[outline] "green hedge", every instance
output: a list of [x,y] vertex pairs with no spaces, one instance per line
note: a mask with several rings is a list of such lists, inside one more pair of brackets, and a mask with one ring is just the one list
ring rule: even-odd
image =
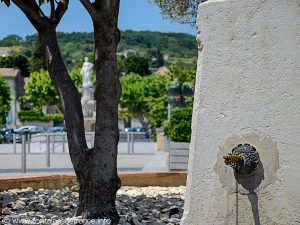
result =
[[192,107],[184,107],[186,108],[181,108],[174,111],[173,111],[171,116],[170,121],[168,121],[164,129],[165,134],[173,141],[176,142],[190,142],[191,136],[191,129],[192,111]]
[[60,121],[64,120],[64,118],[63,114],[43,114],[42,112],[34,110],[20,110],[18,113],[18,117],[22,122],[27,121],[27,122],[40,121],[46,122],[51,121]]

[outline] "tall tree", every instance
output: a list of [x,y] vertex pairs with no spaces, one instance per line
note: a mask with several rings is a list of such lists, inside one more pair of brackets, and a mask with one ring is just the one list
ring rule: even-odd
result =
[[45,61],[43,57],[43,50],[40,42],[38,38],[35,38],[35,39],[32,44],[32,55],[29,62],[29,68],[30,72],[35,72],[46,69],[46,65]]
[[37,1],[41,4],[46,2],[50,3],[51,9],[49,17],[42,11],[39,4],[34,0],[0,0],[8,5],[12,2],[23,11],[38,33],[47,67],[51,79],[60,97],[64,111],[65,122],[67,128],[69,148],[72,163],[80,185],[80,204],[77,213],[85,218],[109,218],[113,224],[117,224],[119,219],[115,205],[116,193],[120,186],[120,180],[117,174],[117,148],[119,135],[118,124],[118,103],[120,95],[120,85],[116,71],[116,56],[117,46],[120,39],[120,32],[117,26],[119,7],[119,0],[97,0],[93,2],[81,0],[81,2],[90,14],[94,25],[95,51],[96,89],[96,128],[94,148],[88,149],[86,142],[84,130],[82,108],[80,101],[80,96],[66,69],[57,43],[56,28],[62,18],[68,7],[69,0],[63,0],[59,1],[51,0]]
[[33,105],[34,106],[42,107],[44,105],[52,105],[59,104],[59,98],[55,89],[51,82],[51,80],[47,71],[42,70],[40,71],[31,73],[30,77],[26,83],[25,88],[26,97]]
[[[67,132],[70,156],[75,171],[79,180],[80,186],[80,204],[78,214],[82,214],[89,217],[96,217],[96,212],[89,207],[93,199],[87,197],[86,193],[90,192],[94,193],[98,191],[96,186],[95,189],[90,189],[88,183],[94,183],[93,180],[88,178],[92,176],[97,176],[97,174],[88,170],[88,166],[93,166],[92,162],[87,160],[92,155],[94,151],[88,149],[85,137],[83,116],[79,93],[76,87],[72,81],[64,64],[58,45],[56,33],[56,28],[68,8],[69,0],[39,0],[38,2],[35,0],[0,0],[9,6],[12,1],[19,9],[21,9],[31,23],[37,31],[40,40],[47,69],[49,73],[50,77],[61,100],[64,113],[65,123],[67,128]],[[50,3],[50,15],[45,14],[39,6],[44,3]],[[105,201],[103,201],[100,207],[106,207]],[[97,186],[102,186],[99,182]],[[110,217],[105,214],[108,219]],[[106,194],[102,192],[101,194]]]
[[21,70],[21,74],[26,77],[30,76],[29,75],[29,63],[27,57],[21,54],[15,54],[11,56],[6,56],[0,57],[0,67],[7,68],[18,68]]
[[0,46],[3,47],[17,46],[21,45],[21,44],[23,41],[22,37],[21,37],[17,35],[8,35],[7,37],[3,38],[0,42]]
[[10,88],[8,84],[6,82],[2,75],[0,74],[0,110],[0,127],[7,116],[10,108],[11,98]]
[[166,88],[170,81],[169,76],[162,76],[157,74],[153,74],[148,76],[143,77],[137,74],[131,73],[120,78],[122,86],[122,94],[120,104],[122,108],[127,108],[131,116],[137,117],[142,125],[147,128],[150,122],[152,128],[160,127],[162,123],[167,117],[167,95]]
[[96,87],[95,91],[96,103],[96,120],[94,148],[84,152],[81,167],[84,168],[77,172],[80,185],[80,202],[78,214],[83,215],[88,218],[109,218],[113,224],[117,224],[119,219],[115,204],[116,193],[120,186],[120,180],[117,174],[117,149],[119,136],[118,121],[118,106],[121,90],[117,72],[116,59],[117,46],[120,40],[120,32],[118,28],[118,17],[120,0],[96,0],[92,2],[88,0],[80,0],[80,1],[91,17],[93,23],[94,29],[95,50],[94,51],[94,62],[96,74]]
[[129,56],[125,59],[124,64],[124,69],[126,74],[132,73],[136,73],[142,76],[148,75],[152,72],[149,69],[149,59],[145,57],[132,55],[134,56]]

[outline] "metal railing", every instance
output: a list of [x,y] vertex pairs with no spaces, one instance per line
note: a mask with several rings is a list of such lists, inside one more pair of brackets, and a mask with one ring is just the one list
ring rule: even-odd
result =
[[[17,143],[16,134],[13,134],[13,153],[0,153],[3,154],[21,154],[21,172],[26,174],[26,166],[27,158],[28,154],[46,154],[46,167],[51,168],[51,154],[68,154],[67,133],[42,133],[38,134],[22,134],[21,145],[21,151],[17,151]],[[135,142],[143,141],[149,142],[150,140],[145,132],[120,132],[120,142],[127,142],[127,152],[118,154],[129,154],[127,155],[142,154],[135,152]],[[93,148],[95,136],[94,132],[86,132],[86,138],[89,148]],[[36,152],[38,146],[40,152]]]

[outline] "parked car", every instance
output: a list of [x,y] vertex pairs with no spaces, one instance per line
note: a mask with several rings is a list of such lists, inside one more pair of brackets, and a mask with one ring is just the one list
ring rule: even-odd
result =
[[30,129],[34,127],[35,126],[23,126],[15,130],[15,132],[20,134],[27,133],[28,133]]
[[47,132],[52,133],[59,133],[66,132],[66,129],[63,127],[51,127],[47,129]]
[[125,132],[147,132],[147,130],[145,128],[141,127],[132,127],[130,128],[125,128]]
[[146,128],[142,127],[132,127],[130,128],[125,128],[125,132],[141,132],[145,133],[145,137],[148,138],[149,138],[149,132]]
[[[12,143],[13,141],[13,133],[14,133],[13,129],[8,128],[4,129],[6,130],[2,129],[3,134],[2,132],[2,134],[4,138],[4,142],[8,143]],[[23,142],[22,141],[22,137],[21,133],[15,133],[16,142],[19,143]]]
[[4,137],[0,132],[0,144],[4,142]]
[[29,134],[33,134],[44,133],[46,131],[45,128],[44,128],[40,126],[36,126],[32,127],[28,130]]

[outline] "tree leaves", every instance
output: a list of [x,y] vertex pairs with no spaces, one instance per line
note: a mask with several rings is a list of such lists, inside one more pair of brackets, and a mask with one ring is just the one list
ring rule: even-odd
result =
[[8,8],[10,5],[10,0],[1,0],[1,4],[3,1],[7,6]]
[[[1,4],[3,1],[7,6],[8,8],[10,6],[11,2],[10,0],[0,0]],[[39,6],[40,6],[45,3],[48,3],[50,1],[48,0],[38,0],[38,2]]]
[[198,6],[200,3],[205,1],[206,0],[200,1],[202,0],[150,0],[153,2],[158,5],[161,9],[163,14],[170,18],[172,20],[177,21],[183,23],[188,23],[194,25],[195,25],[195,23],[197,12]]
[[40,6],[45,3],[47,2],[48,4],[49,0],[39,0],[38,3],[39,1],[39,6]]
[[29,78],[27,83],[25,86],[25,91],[28,96],[30,96],[30,99],[35,106],[50,105],[58,104],[59,102],[59,98],[57,93],[52,83],[49,75],[47,71],[41,70],[42,71],[38,72],[31,73],[30,78]]
[[151,123],[151,127],[160,127],[162,123],[167,117],[167,102],[166,87],[169,82],[169,76],[163,76],[155,74],[143,77],[137,74],[131,73],[122,77],[121,78],[122,90],[122,94],[120,102],[122,108],[127,108],[129,112],[130,112],[137,117],[137,114],[143,114],[147,121]]
[[9,86],[1,74],[0,75],[0,110],[0,126],[2,123],[3,119],[5,119],[8,114],[10,107],[11,99],[10,88]]

